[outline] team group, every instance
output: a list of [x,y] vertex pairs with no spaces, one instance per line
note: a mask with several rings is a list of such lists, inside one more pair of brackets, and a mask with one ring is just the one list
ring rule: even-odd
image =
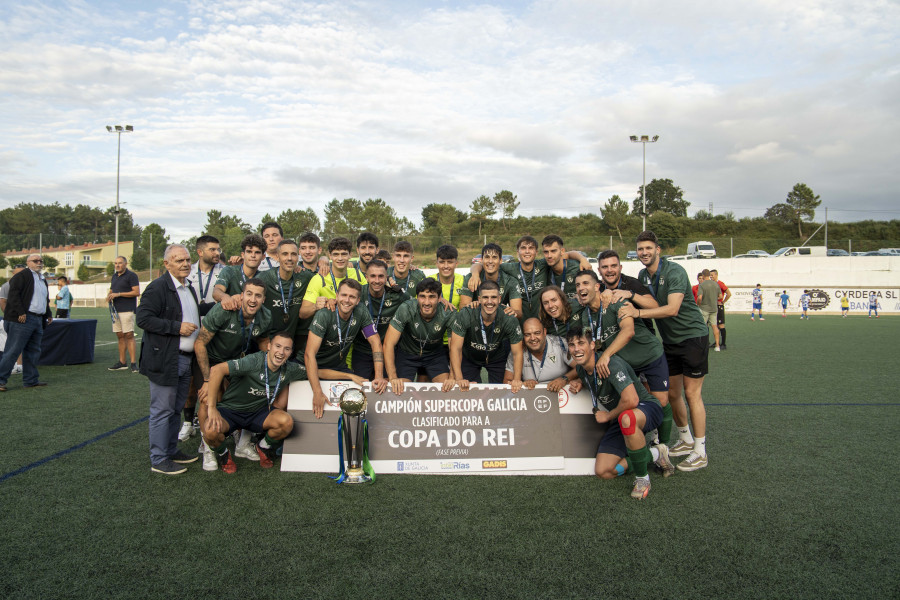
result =
[[[134,364],[134,322],[144,331],[138,370],[150,379],[151,410],[149,428],[152,471],[176,475],[200,457],[180,450],[177,444],[200,432],[203,469],[236,472],[235,456],[256,461],[269,469],[294,425],[286,410],[288,386],[293,380],[310,380],[315,415],[321,418],[327,398],[321,380],[369,381],[378,393],[402,393],[405,382],[431,381],[447,391],[482,381],[483,368],[489,383],[507,383],[514,391],[545,383],[549,390],[589,390],[600,429],[595,471],[600,478],[612,478],[634,472],[633,498],[645,498],[650,490],[648,467],[652,463],[667,477],[677,470],[670,457],[687,456],[676,468],[688,472],[708,466],[702,386],[707,370],[709,332],[683,268],[661,257],[659,243],[652,231],[637,237],[637,254],[644,267],[637,279],[623,275],[619,256],[612,250],[599,254],[599,276],[581,252],[568,252],[561,237],[550,234],[540,241],[525,235],[516,242],[518,261],[502,263],[502,248],[493,242],[482,247],[482,260],[465,276],[457,274],[458,250],[447,244],[436,249],[438,273],[431,278],[415,267],[412,244],[400,240],[390,252],[380,250],[377,236],[363,232],[356,240],[357,259],[352,261],[353,243],[343,236],[330,240],[323,256],[320,239],[311,232],[289,241],[278,224],[270,223],[242,240],[240,255],[224,260],[218,239],[207,235],[196,239],[196,263],[184,245],[169,245],[164,256],[165,274],[150,283],[142,294],[123,257],[118,260],[108,296],[119,341],[119,361],[110,369],[127,370],[126,351]],[[724,336],[724,309],[715,330]],[[671,441],[673,420],[679,434]]]

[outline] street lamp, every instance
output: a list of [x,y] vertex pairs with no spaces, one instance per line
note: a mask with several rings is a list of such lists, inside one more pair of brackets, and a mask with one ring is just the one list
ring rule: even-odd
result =
[[642,190],[642,231],[646,231],[646,147],[647,143],[655,143],[659,138],[658,134],[653,136],[643,135],[639,136],[633,135],[630,138],[631,142],[638,143],[642,143],[643,147],[643,167]]
[[120,212],[119,199],[119,179],[120,167],[121,145],[121,133],[128,133],[134,131],[132,124],[123,126],[119,125],[112,126],[107,125],[106,128],[108,132],[117,134],[118,138],[117,165],[116,203],[115,220],[115,253],[116,259],[119,255],[119,216]]

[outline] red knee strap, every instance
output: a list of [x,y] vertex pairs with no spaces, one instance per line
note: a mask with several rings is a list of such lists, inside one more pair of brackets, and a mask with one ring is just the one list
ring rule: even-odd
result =
[[[624,411],[619,415],[618,420],[622,433],[627,436],[632,435],[636,432],[636,421],[634,411],[630,409],[625,411]],[[629,426],[627,427],[623,425],[623,418],[628,416]]]

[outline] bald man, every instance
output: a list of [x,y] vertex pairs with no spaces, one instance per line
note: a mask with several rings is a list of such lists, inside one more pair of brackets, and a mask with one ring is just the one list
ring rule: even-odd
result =
[[6,346],[3,357],[0,361],[0,392],[7,392],[6,384],[20,353],[23,357],[23,382],[25,389],[48,385],[39,380],[37,365],[41,352],[43,330],[52,320],[48,286],[42,273],[43,260],[40,254],[32,254],[27,257],[26,268],[11,278],[5,313],[4,325],[8,334]]
[[[531,390],[538,384],[547,384],[549,391],[557,391],[578,377],[568,356],[568,352],[564,341],[559,336],[549,335],[540,320],[536,318],[527,318],[522,326],[525,348],[522,374],[523,386]],[[513,381],[513,357],[511,354],[507,361],[504,379],[504,383],[509,384]]]

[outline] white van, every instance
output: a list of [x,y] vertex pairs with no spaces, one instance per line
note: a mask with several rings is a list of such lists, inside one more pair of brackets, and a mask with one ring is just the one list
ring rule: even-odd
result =
[[772,256],[777,257],[800,256],[827,256],[827,250],[826,246],[805,246],[803,247],[783,247],[776,251]]
[[705,241],[700,241],[698,242],[689,243],[687,247],[687,254],[695,258],[716,258],[716,251],[714,246],[711,242]]

